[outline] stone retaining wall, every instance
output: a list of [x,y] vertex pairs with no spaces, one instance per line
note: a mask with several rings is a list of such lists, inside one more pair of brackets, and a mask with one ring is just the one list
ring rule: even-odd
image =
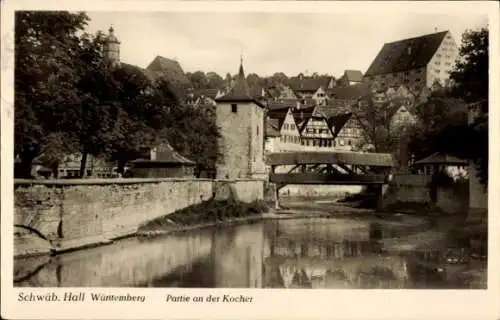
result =
[[38,253],[37,248],[28,249],[28,238],[33,236],[47,240],[55,251],[60,251],[108,242],[109,240],[134,234],[140,224],[184,208],[211,199],[214,195],[218,199],[232,197],[245,202],[263,199],[264,182],[257,180],[230,180],[190,179],[163,179],[121,179],[36,181],[26,180],[15,180],[14,221],[16,227],[15,246],[15,256]]
[[431,181],[431,176],[405,174],[395,174],[390,184],[385,197],[383,201],[385,206],[396,203],[415,203],[428,204],[448,213],[456,213],[468,210],[468,187],[464,185],[464,187],[458,186],[446,188],[442,187],[437,188],[436,193],[436,200],[433,204],[431,197],[431,190],[429,185]]

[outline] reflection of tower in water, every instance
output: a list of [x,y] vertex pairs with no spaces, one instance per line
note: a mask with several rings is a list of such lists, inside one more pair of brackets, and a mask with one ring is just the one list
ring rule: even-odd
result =
[[257,288],[262,286],[263,242],[263,230],[262,224],[252,224],[239,226],[234,228],[234,233],[230,235],[220,236],[216,236],[215,240],[213,253],[215,286],[221,288]]

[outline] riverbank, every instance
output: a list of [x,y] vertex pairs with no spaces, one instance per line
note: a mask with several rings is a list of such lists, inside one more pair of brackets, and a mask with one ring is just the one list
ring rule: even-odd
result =
[[136,235],[141,236],[147,236],[170,233],[177,231],[184,231],[199,228],[217,225],[226,225],[230,223],[255,221],[262,219],[262,215],[269,212],[269,208],[265,202],[259,200],[248,203],[232,200],[214,200],[212,199],[174,212],[165,216],[159,217],[139,226]]
[[217,226],[226,226],[270,220],[305,219],[310,218],[330,218],[335,216],[331,212],[319,210],[311,211],[310,207],[305,211],[295,208],[289,210],[285,209],[278,210],[272,209],[270,204],[263,201],[257,201],[250,203],[244,203],[233,201],[207,201],[207,202],[158,218],[140,226],[134,236],[142,236],[147,237],[152,236],[163,235],[180,232]]

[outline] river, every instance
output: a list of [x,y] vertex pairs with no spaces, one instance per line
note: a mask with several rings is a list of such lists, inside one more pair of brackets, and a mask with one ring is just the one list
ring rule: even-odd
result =
[[24,287],[191,287],[214,288],[303,288],[360,289],[379,288],[383,289],[404,288],[412,289],[461,288],[485,288],[486,266],[484,261],[469,259],[468,248],[448,248],[443,245],[443,234],[433,230],[425,219],[408,217],[395,214],[389,219],[368,214],[363,216],[344,214],[339,216],[266,220],[242,225],[209,228],[156,237],[138,237],[119,240],[109,245],[53,256],[15,260],[15,286]]

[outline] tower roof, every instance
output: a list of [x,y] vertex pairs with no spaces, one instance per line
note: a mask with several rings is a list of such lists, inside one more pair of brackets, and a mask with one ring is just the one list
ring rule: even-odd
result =
[[115,37],[114,30],[114,29],[111,25],[108,31],[109,32],[107,38],[106,36],[106,41],[109,43],[115,43],[120,44],[120,42],[116,36]]
[[427,65],[438,49],[448,32],[447,30],[442,32],[434,33],[418,37],[406,39],[384,44],[382,48],[364,75],[369,76],[385,74],[399,72],[423,67]]
[[241,60],[238,76],[233,86],[232,86],[227,94],[217,99],[217,101],[226,102],[252,102],[262,107],[264,107],[251,93],[249,86],[246,80],[242,61]]

